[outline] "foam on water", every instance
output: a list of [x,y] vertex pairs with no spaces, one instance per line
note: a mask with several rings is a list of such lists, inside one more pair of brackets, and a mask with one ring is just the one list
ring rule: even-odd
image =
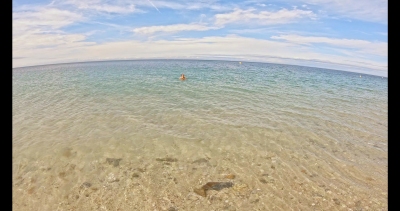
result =
[[[98,62],[41,66],[13,69],[13,210],[222,210],[387,210],[387,121],[388,103],[387,78],[345,72],[286,65],[213,61],[154,60],[141,61]],[[208,190],[205,198],[192,191],[208,182],[232,182],[234,186],[216,190]],[[178,80],[181,73],[186,75],[187,81]],[[234,180],[225,176],[235,174]],[[114,162],[107,158],[122,159]]]

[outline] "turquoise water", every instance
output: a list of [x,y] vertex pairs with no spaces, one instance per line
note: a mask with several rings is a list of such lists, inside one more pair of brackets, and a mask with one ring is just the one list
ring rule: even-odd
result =
[[[286,65],[222,61],[144,60],[65,64],[18,68],[13,69],[13,210],[118,210],[174,210],[230,210],[351,210],[387,210],[387,144],[388,80],[383,77],[330,70]],[[208,190],[206,198],[192,191],[208,182],[228,182],[232,182],[233,186],[219,190]],[[117,165],[110,164],[106,158],[121,159]],[[180,82],[179,77],[183,72],[188,79]],[[159,161],[163,158],[172,158],[176,161]],[[235,178],[224,178],[233,173]]]

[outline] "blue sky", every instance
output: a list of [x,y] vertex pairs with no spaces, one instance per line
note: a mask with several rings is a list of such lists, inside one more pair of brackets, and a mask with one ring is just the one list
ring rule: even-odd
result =
[[104,60],[164,58],[162,59],[219,59],[303,65],[387,76],[388,66],[388,0],[367,0],[363,1],[353,0],[340,1],[334,0],[291,0],[269,1],[260,0],[234,1],[202,0],[197,1],[185,0],[166,1],[146,0],[64,0],[60,1],[22,0],[13,0],[13,67],[17,67],[58,63]]

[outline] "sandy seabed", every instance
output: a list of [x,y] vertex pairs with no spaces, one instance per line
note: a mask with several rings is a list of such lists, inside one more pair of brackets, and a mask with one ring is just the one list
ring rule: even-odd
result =
[[[95,145],[69,146],[62,146],[51,152],[24,153],[13,164],[13,210],[177,210],[374,210],[387,210],[387,179],[381,177],[385,168],[367,171],[360,166],[348,165],[344,162],[331,158],[343,154],[357,158],[357,149],[349,145],[347,150],[342,147],[330,146],[333,157],[322,159],[318,155],[324,147],[313,147],[314,141],[307,142],[303,149],[293,150],[299,147],[292,143],[289,136],[270,134],[269,140],[261,144],[240,142],[228,145],[229,141],[221,141],[217,144],[203,140],[193,141],[174,140],[166,138],[164,143],[157,140],[145,142],[140,148],[129,147],[128,142],[124,143],[113,140]],[[387,160],[385,151],[370,151],[379,159]],[[108,146],[106,152],[104,146]]]

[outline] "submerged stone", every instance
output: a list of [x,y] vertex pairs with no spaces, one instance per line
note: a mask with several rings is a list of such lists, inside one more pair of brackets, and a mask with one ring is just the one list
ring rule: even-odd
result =
[[248,186],[245,184],[236,184],[233,186],[233,190],[238,192],[241,193],[246,193],[244,192],[248,191]]
[[115,167],[119,166],[119,162],[123,159],[120,158],[116,159],[118,158],[106,158],[106,162],[109,164],[114,166]]
[[68,147],[61,150],[62,157],[63,156],[68,158],[71,157],[73,155],[72,150],[72,148]]
[[30,194],[34,193],[35,187],[34,186],[29,189],[28,188],[28,192],[27,190],[28,194]]
[[88,188],[92,186],[92,184],[88,182],[84,182],[81,186],[81,188]]
[[195,193],[201,196],[206,197],[206,193],[204,189],[200,188],[195,188],[194,191]]
[[206,197],[206,191],[209,190],[217,190],[217,191],[221,190],[225,188],[229,188],[233,186],[233,183],[231,182],[208,182],[200,188],[196,188],[195,187],[194,192],[201,196]]
[[236,176],[233,174],[227,174],[229,175],[225,175],[224,178],[230,179],[234,179]]
[[170,211],[177,211],[179,210],[175,207],[171,207],[167,210]]
[[117,182],[121,181],[117,178],[116,177],[113,173],[111,173],[107,176],[106,180],[107,178],[107,182],[111,183],[113,182]]
[[340,203],[339,199],[335,198],[332,200],[334,201],[336,205],[340,205]]
[[156,158],[156,161],[171,162],[175,162],[179,161],[175,158],[170,158],[166,157],[168,158]]
[[193,163],[208,163],[209,161],[208,160],[204,158],[199,158],[201,159],[198,159],[192,162]]

